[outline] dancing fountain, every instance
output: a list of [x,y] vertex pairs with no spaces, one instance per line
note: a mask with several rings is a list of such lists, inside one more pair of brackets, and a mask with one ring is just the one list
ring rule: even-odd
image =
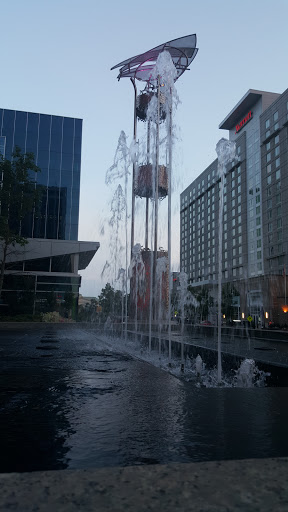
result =
[[[112,67],[112,70],[120,68],[118,78],[130,78],[134,89],[134,111],[133,150],[137,147],[137,123],[141,121],[146,124],[146,153],[141,164],[138,156],[133,158],[132,186],[131,225],[131,240],[130,249],[133,272],[130,277],[130,294],[133,298],[134,305],[130,309],[129,316],[133,315],[135,320],[135,330],[138,326],[138,314],[143,328],[143,324],[148,324],[149,336],[149,350],[151,350],[152,336],[152,327],[162,329],[162,318],[164,314],[169,338],[169,358],[171,359],[171,196],[172,170],[173,124],[173,114],[177,107],[178,98],[174,83],[187,69],[197,54],[196,41],[196,35],[194,34],[164,43],[144,53],[128,59]],[[139,264],[134,264],[135,256],[134,245],[136,216],[135,209],[136,198],[145,200],[145,218],[143,242],[141,246],[141,259],[145,268],[145,288],[139,295],[139,289],[135,290],[139,281],[137,276]],[[166,249],[159,248],[159,202],[167,197],[168,201]],[[157,277],[158,260],[162,258],[166,262],[161,264],[161,286]],[[144,84],[144,89],[138,94],[136,80]],[[129,314],[126,308],[126,319]],[[167,266],[163,273],[163,265]]]
[[[113,228],[114,253],[106,264],[107,268],[113,267],[114,283],[119,282],[123,293],[125,289],[125,307],[122,299],[122,311],[121,332],[123,338],[123,324],[125,324],[125,340],[127,348],[128,316],[129,318],[129,336],[133,335],[135,343],[132,353],[137,349],[139,339],[147,338],[148,356],[158,339],[159,360],[166,349],[168,353],[168,367],[172,368],[171,305],[172,282],[171,261],[171,208],[172,158],[174,139],[173,128],[173,117],[179,101],[175,85],[176,80],[183,74],[197,54],[196,35],[191,35],[165,43],[149,51],[120,63],[111,69],[120,68],[118,79],[130,77],[134,92],[134,120],[133,141],[128,148],[126,134],[121,131],[113,164],[107,172],[106,183],[111,184],[124,179],[124,185],[118,185],[111,201],[112,216],[108,225]],[[229,385],[233,381],[222,378],[221,342],[222,253],[223,187],[223,182],[228,164],[235,159],[235,143],[222,138],[217,145],[219,188],[219,243],[218,266],[218,351],[217,378],[207,372],[206,366],[198,353],[198,358],[188,361],[187,368],[191,367],[198,380],[208,386],[218,384]],[[188,276],[182,271],[178,277],[179,287],[179,305],[181,313],[181,332],[177,342],[181,350],[181,372],[184,372],[185,357],[190,351],[184,353],[185,341],[184,336],[185,308],[190,305],[197,308],[197,302],[188,290]],[[167,197],[167,211],[165,218],[167,228],[164,237],[160,230],[160,216]],[[124,221],[125,227],[125,246],[121,245],[120,226]],[[129,211],[128,185],[132,178],[131,216]],[[144,128],[144,135],[142,139],[137,139],[140,122]],[[128,220],[131,217],[130,249],[128,241]],[[136,85],[136,80],[145,85],[139,92]],[[130,304],[128,309],[128,290],[130,286]],[[125,248],[125,266],[122,261]],[[117,264],[121,271],[117,275]],[[166,248],[160,247],[160,235],[162,245]],[[143,346],[139,347],[143,355]],[[247,370],[247,363],[242,372]],[[139,214],[142,208],[144,215]],[[135,236],[139,237],[135,244]]]

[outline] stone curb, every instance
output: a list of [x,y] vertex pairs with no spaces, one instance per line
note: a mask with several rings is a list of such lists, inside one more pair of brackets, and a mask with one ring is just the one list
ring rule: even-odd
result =
[[261,459],[144,466],[138,466],[122,468],[109,468],[90,470],[66,470],[26,473],[0,474],[0,511],[35,512],[108,512],[145,512],[149,511],[178,512],[196,511],[200,512],[228,512],[233,511],[258,512],[288,512],[288,458]]

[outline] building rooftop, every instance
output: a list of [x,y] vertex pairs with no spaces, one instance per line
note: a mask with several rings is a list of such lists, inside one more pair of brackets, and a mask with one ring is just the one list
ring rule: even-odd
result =
[[263,111],[275,101],[282,94],[249,89],[246,93],[231,111],[219,125],[219,129],[224,129],[228,130],[233,129],[239,120],[246,115],[253,105],[262,97],[263,101]]

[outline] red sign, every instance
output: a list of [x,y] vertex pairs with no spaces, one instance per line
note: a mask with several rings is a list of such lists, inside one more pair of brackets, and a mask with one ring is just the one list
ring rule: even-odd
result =
[[237,134],[247,123],[248,122],[252,119],[252,111],[248,111],[250,112],[242,119],[240,123],[236,125],[236,129],[235,134]]

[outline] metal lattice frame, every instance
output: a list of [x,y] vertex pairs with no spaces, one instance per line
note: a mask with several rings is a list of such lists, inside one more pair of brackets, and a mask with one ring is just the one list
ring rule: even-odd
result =
[[118,80],[125,77],[147,82],[152,85],[151,75],[159,54],[164,51],[168,51],[170,54],[177,71],[177,76],[176,80],[186,71],[198,52],[198,48],[196,48],[197,40],[196,34],[186,36],[166,42],[142,54],[132,57],[112,67],[111,70],[118,68],[120,69]]

